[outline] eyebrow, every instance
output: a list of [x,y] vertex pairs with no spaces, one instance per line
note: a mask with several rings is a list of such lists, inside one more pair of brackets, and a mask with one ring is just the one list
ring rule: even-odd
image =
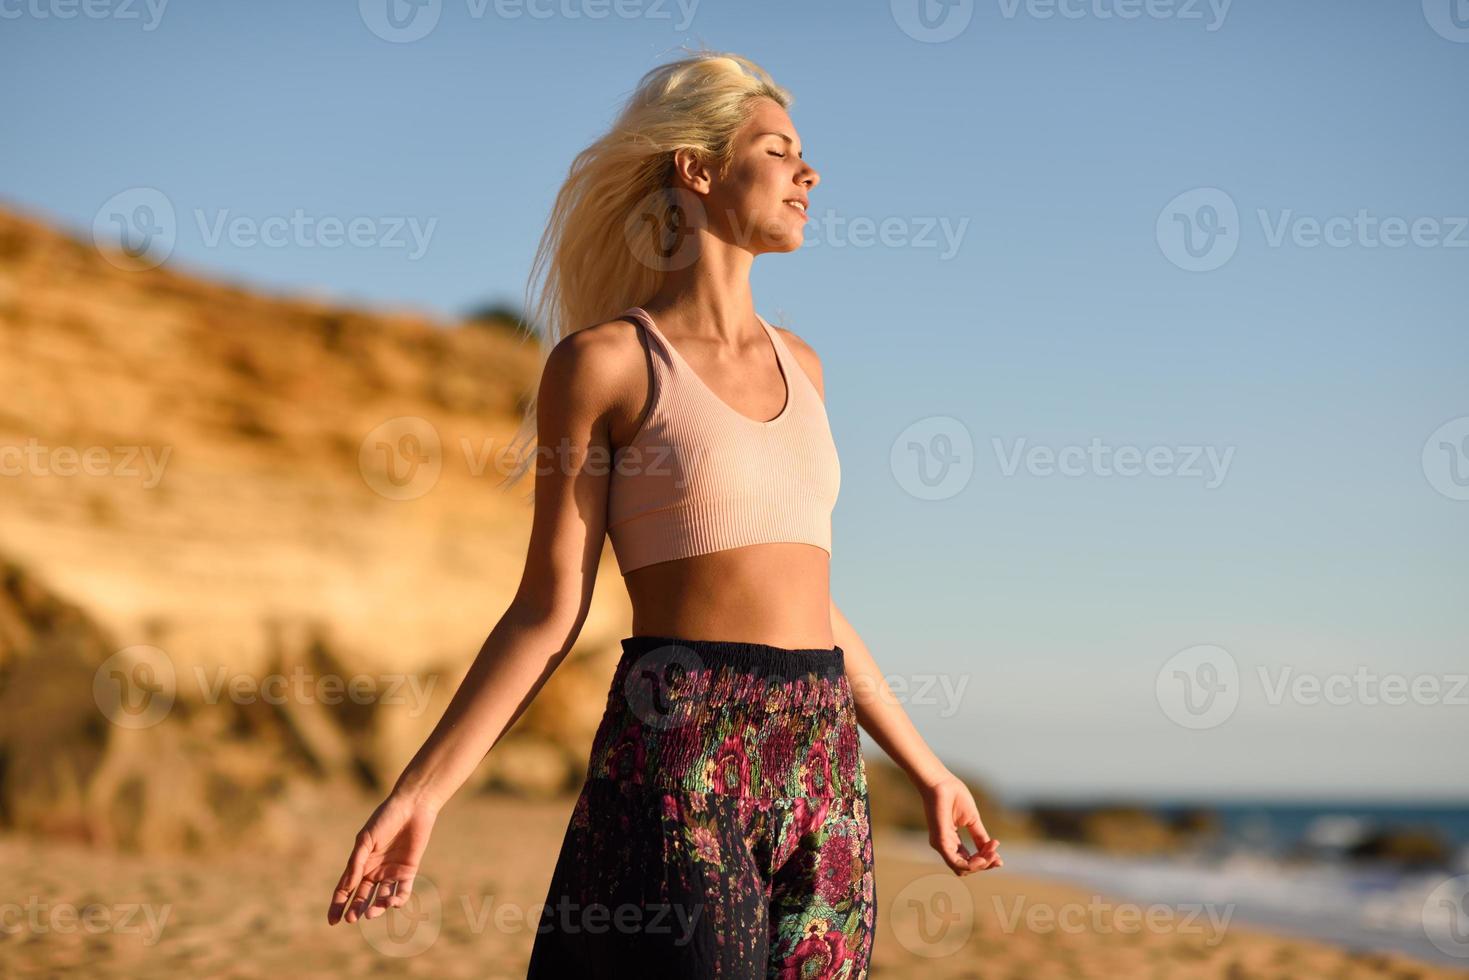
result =
[[[768,131],[757,134],[757,136],[774,135],[784,140],[789,145],[794,145],[794,140],[788,135],[782,132]],[[803,151],[797,154],[799,158],[804,159]]]

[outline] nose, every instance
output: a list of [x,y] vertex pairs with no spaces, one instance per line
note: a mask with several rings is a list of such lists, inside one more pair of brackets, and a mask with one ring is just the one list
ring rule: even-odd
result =
[[808,163],[806,163],[795,179],[800,184],[805,187],[807,191],[813,189],[820,181],[820,174]]

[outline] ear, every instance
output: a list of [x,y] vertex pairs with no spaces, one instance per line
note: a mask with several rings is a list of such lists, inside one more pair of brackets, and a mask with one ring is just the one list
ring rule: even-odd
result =
[[683,147],[674,151],[674,186],[686,188],[696,193],[708,193],[712,184],[712,172],[706,161],[700,158],[698,151],[687,147]]

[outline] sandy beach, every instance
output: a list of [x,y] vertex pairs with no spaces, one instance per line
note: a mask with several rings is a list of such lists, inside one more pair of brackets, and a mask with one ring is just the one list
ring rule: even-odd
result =
[[[293,853],[253,852],[246,847],[218,857],[116,855],[13,835],[0,837],[0,861],[6,884],[0,915],[0,974],[9,977],[89,976],[162,978],[324,976],[522,977],[533,926],[572,801],[534,802],[483,796],[456,799],[442,815],[428,854],[420,905],[412,919],[398,914],[366,924],[326,926],[324,909],[353,834],[375,801],[346,790],[302,796],[295,805],[302,836]],[[1199,909],[1149,907],[1030,877],[1013,861],[1000,871],[957,879],[910,838],[879,830],[875,839],[880,907],[873,976],[1010,980],[1056,978],[1451,978],[1469,974],[1390,955],[1359,954],[1246,929]]]

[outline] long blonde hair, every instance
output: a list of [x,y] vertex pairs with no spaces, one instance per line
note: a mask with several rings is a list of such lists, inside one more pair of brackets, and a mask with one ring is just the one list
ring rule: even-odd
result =
[[[670,236],[679,234],[681,199],[672,191],[673,151],[690,147],[725,176],[732,161],[735,135],[748,118],[756,99],[767,98],[788,109],[794,99],[761,66],[739,55],[699,49],[690,56],[646,71],[608,132],[577,154],[556,197],[533,262],[526,289],[525,320],[540,336],[542,370],[552,348],[570,333],[610,318],[656,292],[664,276]],[[502,486],[515,482],[532,462],[536,443],[536,396],[532,393],[512,447],[516,463]]]

